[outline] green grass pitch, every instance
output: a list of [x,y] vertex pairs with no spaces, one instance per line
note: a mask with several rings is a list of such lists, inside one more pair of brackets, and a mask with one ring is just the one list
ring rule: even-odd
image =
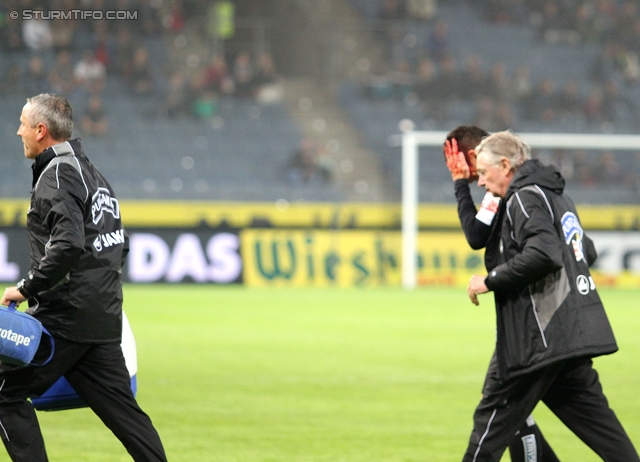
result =
[[[134,330],[138,351],[138,398],[144,410],[150,414],[163,439],[170,461],[279,462],[308,461],[345,462],[460,461],[471,427],[471,419],[494,342],[494,316],[492,295],[482,296],[479,308],[468,302],[465,289],[427,288],[406,292],[400,289],[259,289],[189,285],[127,286],[125,290],[125,309]],[[620,346],[619,353],[595,360],[605,392],[635,444],[640,448],[640,314],[638,310],[639,291],[601,291]],[[88,409],[38,413],[51,461],[114,462],[131,460],[119,443]],[[542,404],[533,413],[561,460],[588,462],[600,460],[558,421]],[[1,451],[0,460],[9,460]]]

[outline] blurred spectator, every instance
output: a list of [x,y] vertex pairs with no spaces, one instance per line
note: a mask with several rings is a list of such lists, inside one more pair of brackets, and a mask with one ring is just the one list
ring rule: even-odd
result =
[[107,21],[98,21],[98,24],[94,27],[93,42],[92,47],[94,51],[96,59],[102,63],[107,71],[111,71],[111,62],[113,57],[115,45],[113,41],[110,33],[107,27]]
[[[477,55],[475,54],[467,56],[465,70],[461,73],[459,89],[458,90],[461,98],[471,100],[475,99],[477,97],[484,96],[491,93],[490,81],[482,66],[481,58]],[[486,125],[478,125],[484,127]]]
[[183,0],[172,0],[170,4],[170,9],[167,15],[163,19],[163,23],[166,29],[170,32],[174,34],[180,33],[184,29],[185,25],[185,13],[183,7]]
[[591,89],[586,99],[583,104],[583,113],[588,123],[594,125],[600,125],[604,120],[603,93],[600,88],[596,87]]
[[205,88],[220,95],[229,95],[233,93],[235,88],[233,80],[229,73],[227,63],[223,55],[219,54],[215,54],[211,59],[209,64],[204,71],[204,84]]
[[525,0],[488,0],[487,11],[487,15],[492,22],[499,23],[518,23],[523,21],[528,15]]
[[413,91],[414,77],[409,62],[406,60],[399,60],[396,64],[390,75],[390,80],[394,97],[397,101],[404,101]]
[[53,47],[53,37],[50,25],[51,21],[42,19],[43,10],[36,10],[39,15],[35,15],[32,19],[23,20],[22,25],[22,34],[24,42],[29,49],[33,51],[38,52],[49,50]]
[[81,117],[81,129],[83,134],[88,135],[101,137],[106,135],[108,131],[108,122],[103,108],[101,96],[96,95],[92,95],[89,100],[87,108]]
[[148,50],[143,46],[139,46],[134,53],[131,70],[128,76],[128,80],[131,88],[136,95],[143,96],[151,95],[153,92],[155,87],[153,74],[149,57]]
[[618,163],[614,154],[610,151],[605,151],[600,154],[600,157],[596,166],[597,179],[601,184],[620,187],[627,183],[628,177]]
[[366,76],[366,80],[364,84],[364,94],[369,98],[374,100],[383,99],[391,99],[393,95],[393,89],[388,68],[386,62],[378,62],[375,66],[374,70]]
[[186,85],[184,72],[180,71],[174,71],[170,78],[168,90],[165,98],[163,110],[164,114],[170,117],[178,117],[188,113],[188,101]]
[[410,17],[424,21],[429,21],[433,19],[436,15],[437,11],[437,5],[436,0],[407,0],[406,7],[407,12]]
[[638,18],[640,18],[640,9],[636,1],[625,0],[620,7],[620,11],[618,15],[617,26],[617,33],[618,39],[623,45],[627,46],[631,45],[635,33],[634,29],[635,29]]
[[140,0],[105,0],[105,2],[107,9],[112,9],[116,11],[135,11],[139,14],[135,20],[129,17],[123,18],[116,21],[94,21],[96,26],[101,22],[106,22],[108,27],[107,32],[111,35],[116,29],[125,28],[132,30],[137,35],[143,35],[144,33],[142,19],[140,15]]
[[58,51],[55,62],[49,74],[49,81],[54,92],[68,97],[73,94],[77,86],[74,74],[74,69],[71,52],[67,50]]
[[527,112],[532,120],[535,120],[548,123],[554,122],[557,118],[557,111],[558,109],[557,102],[556,83],[550,78],[543,78],[536,87],[533,93],[531,105],[528,109]]
[[258,62],[258,67],[254,79],[254,84],[256,88],[256,98],[259,103],[264,104],[271,104],[281,102],[284,95],[284,89],[281,80],[276,71],[274,61],[272,55],[266,52],[260,55]]
[[378,19],[382,21],[388,21],[403,20],[407,18],[407,12],[405,2],[402,0],[384,0],[382,7],[378,16]]
[[237,55],[234,61],[233,68],[233,78],[235,85],[235,92],[236,96],[243,97],[252,96],[254,89],[254,70],[251,55],[246,51],[240,51]]
[[505,62],[499,61],[494,63],[491,69],[490,76],[487,83],[487,93],[498,103],[509,103],[515,99],[515,84],[510,80],[506,70]]
[[439,62],[445,59],[450,54],[450,44],[448,28],[447,24],[441,20],[437,20],[434,25],[429,36],[428,49],[429,56],[435,61]]
[[290,182],[294,184],[306,184],[317,181],[324,183],[331,181],[331,171],[328,163],[319,161],[318,152],[314,142],[309,138],[304,137],[301,141],[300,145],[293,152],[287,168],[287,175]]
[[431,103],[430,107],[424,106],[431,111],[425,115],[430,118],[438,122],[443,121],[446,117],[453,102],[460,99],[460,95],[461,77],[457,68],[457,62],[453,56],[446,56],[443,61],[439,71],[431,87],[432,88]]
[[491,97],[484,97],[479,99],[473,119],[473,125],[485,127],[489,132],[499,131],[509,129],[513,126],[515,119],[508,103],[503,103],[497,104]]
[[640,57],[636,49],[629,49],[625,47],[621,47],[618,57],[618,65],[621,74],[626,83],[634,85],[640,83]]
[[595,26],[594,11],[593,5],[587,3],[583,3],[577,7],[574,22],[574,27],[582,43],[592,45],[596,45],[601,41],[600,32]]
[[516,122],[516,117],[512,109],[511,105],[507,102],[498,102],[498,103],[495,109],[495,114],[494,118],[496,126],[495,131],[507,130],[512,128]]
[[635,18],[633,25],[633,29],[628,35],[625,42],[625,46],[629,49],[634,50],[640,50],[640,12]]
[[20,65],[16,63],[12,63],[5,71],[0,79],[0,95],[21,95],[25,93],[25,89],[23,85],[22,73],[22,69]]
[[18,0],[8,0],[0,4],[0,47],[8,52],[20,51],[24,46],[22,38],[22,21],[20,17],[15,20],[9,20],[8,15],[10,11],[15,11],[21,9],[21,6]]
[[571,152],[564,149],[556,149],[553,153],[553,158],[552,163],[558,167],[565,180],[569,181],[573,181],[575,174],[574,154]]
[[577,43],[579,39],[577,32],[571,28],[570,22],[571,18],[567,15],[563,14],[564,12],[558,2],[549,0],[544,3],[542,11],[542,22],[541,33],[544,40],[548,43]]
[[620,92],[618,84],[615,80],[611,79],[605,83],[603,94],[602,104],[603,120],[613,123],[619,120],[623,120],[631,123],[631,125],[635,125],[638,120],[638,111],[637,107],[631,99],[625,96]]
[[30,59],[28,63],[27,71],[24,76],[23,83],[25,91],[30,97],[42,93],[46,93],[50,91],[48,76],[42,58],[34,54]]
[[575,152],[573,157],[575,169],[575,177],[578,183],[579,184],[584,187],[594,187],[596,184],[596,180],[598,173],[596,170],[597,166],[590,160],[588,151],[580,150]]
[[51,32],[53,48],[56,52],[63,50],[71,50],[73,47],[73,41],[76,28],[76,23],[74,19],[57,19],[53,21],[49,21],[51,24]]
[[163,3],[153,0],[139,0],[136,8],[138,12],[138,19],[141,25],[141,29],[145,35],[152,36],[161,32],[161,24],[160,13],[161,15],[160,7]]
[[117,31],[113,53],[113,58],[111,61],[111,70],[117,75],[124,77],[130,74],[135,52],[137,48],[137,44],[133,37],[132,32],[127,28],[122,28]]
[[449,55],[443,59],[438,73],[433,84],[433,96],[440,102],[447,102],[452,99],[458,99],[460,96],[460,88],[462,84],[462,80],[461,75],[458,71],[456,59],[453,56]]
[[193,73],[190,77],[186,93],[186,98],[189,114],[199,119],[209,119],[217,114],[218,110],[218,98],[215,92],[207,88],[205,82],[205,72],[201,70]]
[[192,113],[196,118],[208,120],[215,116],[218,112],[218,98],[216,94],[209,90],[205,90],[197,96],[192,105]]
[[436,74],[435,67],[432,60],[428,58],[422,58],[418,64],[416,79],[414,85],[414,90],[420,101],[424,103],[429,101],[432,95],[434,82],[436,78]]
[[517,67],[514,79],[514,85],[515,99],[524,106],[528,105],[533,95],[533,83],[530,76],[530,70],[525,64]]
[[592,80],[597,83],[602,83],[617,76],[618,71],[618,67],[620,48],[616,43],[611,42],[604,46],[592,65],[591,74]]
[[377,32],[380,39],[384,42],[392,45],[399,42],[402,36],[402,26],[398,22],[407,18],[407,14],[405,6],[404,0],[384,0],[378,16],[378,27]]
[[607,41],[612,37],[616,30],[618,21],[617,12],[617,0],[599,0],[595,2],[594,1],[596,10],[594,14],[594,28],[599,31],[602,41]]
[[103,63],[97,60],[93,50],[88,48],[83,51],[82,58],[78,61],[74,67],[74,76],[79,85],[83,87],[91,93],[100,93],[104,88],[106,77],[106,69]]
[[578,82],[572,78],[571,80],[567,81],[560,91],[557,97],[557,101],[556,105],[558,109],[558,115],[564,119],[578,119],[582,114],[582,99]]

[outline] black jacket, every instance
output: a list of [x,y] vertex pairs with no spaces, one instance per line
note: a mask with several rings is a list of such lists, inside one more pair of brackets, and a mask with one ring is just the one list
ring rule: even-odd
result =
[[488,272],[500,263],[499,256],[499,224],[501,220],[501,213],[502,209],[499,208],[491,224],[486,224],[477,218],[477,210],[470,192],[469,183],[468,179],[459,179],[454,182],[455,194],[458,206],[458,213],[460,222],[467,241],[472,249],[477,250],[485,248],[485,266]]
[[128,250],[128,237],[121,223],[119,204],[110,185],[83,153],[81,142],[77,139],[48,148],[36,157],[33,166],[33,182],[30,206],[27,217],[27,230],[30,244],[31,268],[26,278],[18,284],[20,291],[29,298],[29,313],[39,319],[52,335],[83,343],[101,343],[120,341],[122,321],[122,297],[121,267]]
[[554,166],[545,166],[534,159],[526,162],[517,170],[501,205],[504,209],[500,238],[501,264],[491,270],[485,281],[488,288],[494,291],[497,314],[497,348],[498,366],[501,377],[506,378],[529,372],[563,359],[579,357],[592,357],[618,351],[615,338],[588,268],[597,256],[593,243],[583,231],[573,202],[564,193],[564,179]]

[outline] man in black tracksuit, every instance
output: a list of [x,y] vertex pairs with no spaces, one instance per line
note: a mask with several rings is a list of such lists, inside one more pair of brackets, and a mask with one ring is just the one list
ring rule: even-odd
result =
[[[460,125],[447,134],[444,146],[444,156],[454,184],[460,222],[467,241],[474,250],[485,248],[485,266],[488,272],[500,263],[499,242],[499,232],[493,232],[499,225],[496,215],[499,207],[500,199],[487,192],[482,202],[480,210],[476,210],[470,191],[469,184],[477,179],[475,156],[475,149],[489,133],[479,127],[470,125]],[[559,462],[558,458],[542,434],[534,419],[530,415],[519,429],[514,429],[514,436],[508,444],[511,462]],[[496,368],[496,358],[494,353],[490,363],[490,368]]]
[[467,291],[472,302],[478,304],[478,294],[494,290],[497,323],[496,366],[488,371],[483,397],[474,414],[474,426],[463,461],[499,461],[512,435],[512,429],[520,427],[540,400],[606,462],[636,462],[640,459],[624,429],[609,406],[592,363],[592,358],[618,351],[615,339],[588,267],[596,258],[595,246],[582,229],[574,203],[563,194],[564,180],[556,168],[530,159],[529,147],[511,132],[498,132],[484,139],[477,149],[478,184],[502,199],[498,213],[500,263],[485,276],[473,275]]
[[[27,229],[30,245],[31,267],[26,278],[5,290],[1,303],[29,301],[28,313],[39,319],[55,338],[55,350],[52,360],[43,367],[14,367],[0,364],[0,435],[12,461],[36,462],[47,461],[45,446],[33,406],[27,399],[42,394],[63,375],[76,391],[122,443],[135,461],[166,461],[163,445],[149,418],[139,407],[133,395],[121,347],[122,315],[122,293],[121,268],[128,249],[128,238],[122,224],[118,202],[110,185],[83,153],[80,140],[70,140],[73,126],[71,107],[65,98],[47,93],[29,98],[21,114],[18,135],[22,137],[25,157],[34,160],[31,203],[27,216]],[[37,363],[50,354],[44,341],[33,360]]]

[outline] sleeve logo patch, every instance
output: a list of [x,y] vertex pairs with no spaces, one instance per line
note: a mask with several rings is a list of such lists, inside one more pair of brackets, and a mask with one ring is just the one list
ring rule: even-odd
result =
[[572,246],[575,254],[576,261],[584,260],[584,254],[582,241],[583,239],[583,230],[577,217],[573,212],[567,212],[562,216],[561,223],[566,244]]

